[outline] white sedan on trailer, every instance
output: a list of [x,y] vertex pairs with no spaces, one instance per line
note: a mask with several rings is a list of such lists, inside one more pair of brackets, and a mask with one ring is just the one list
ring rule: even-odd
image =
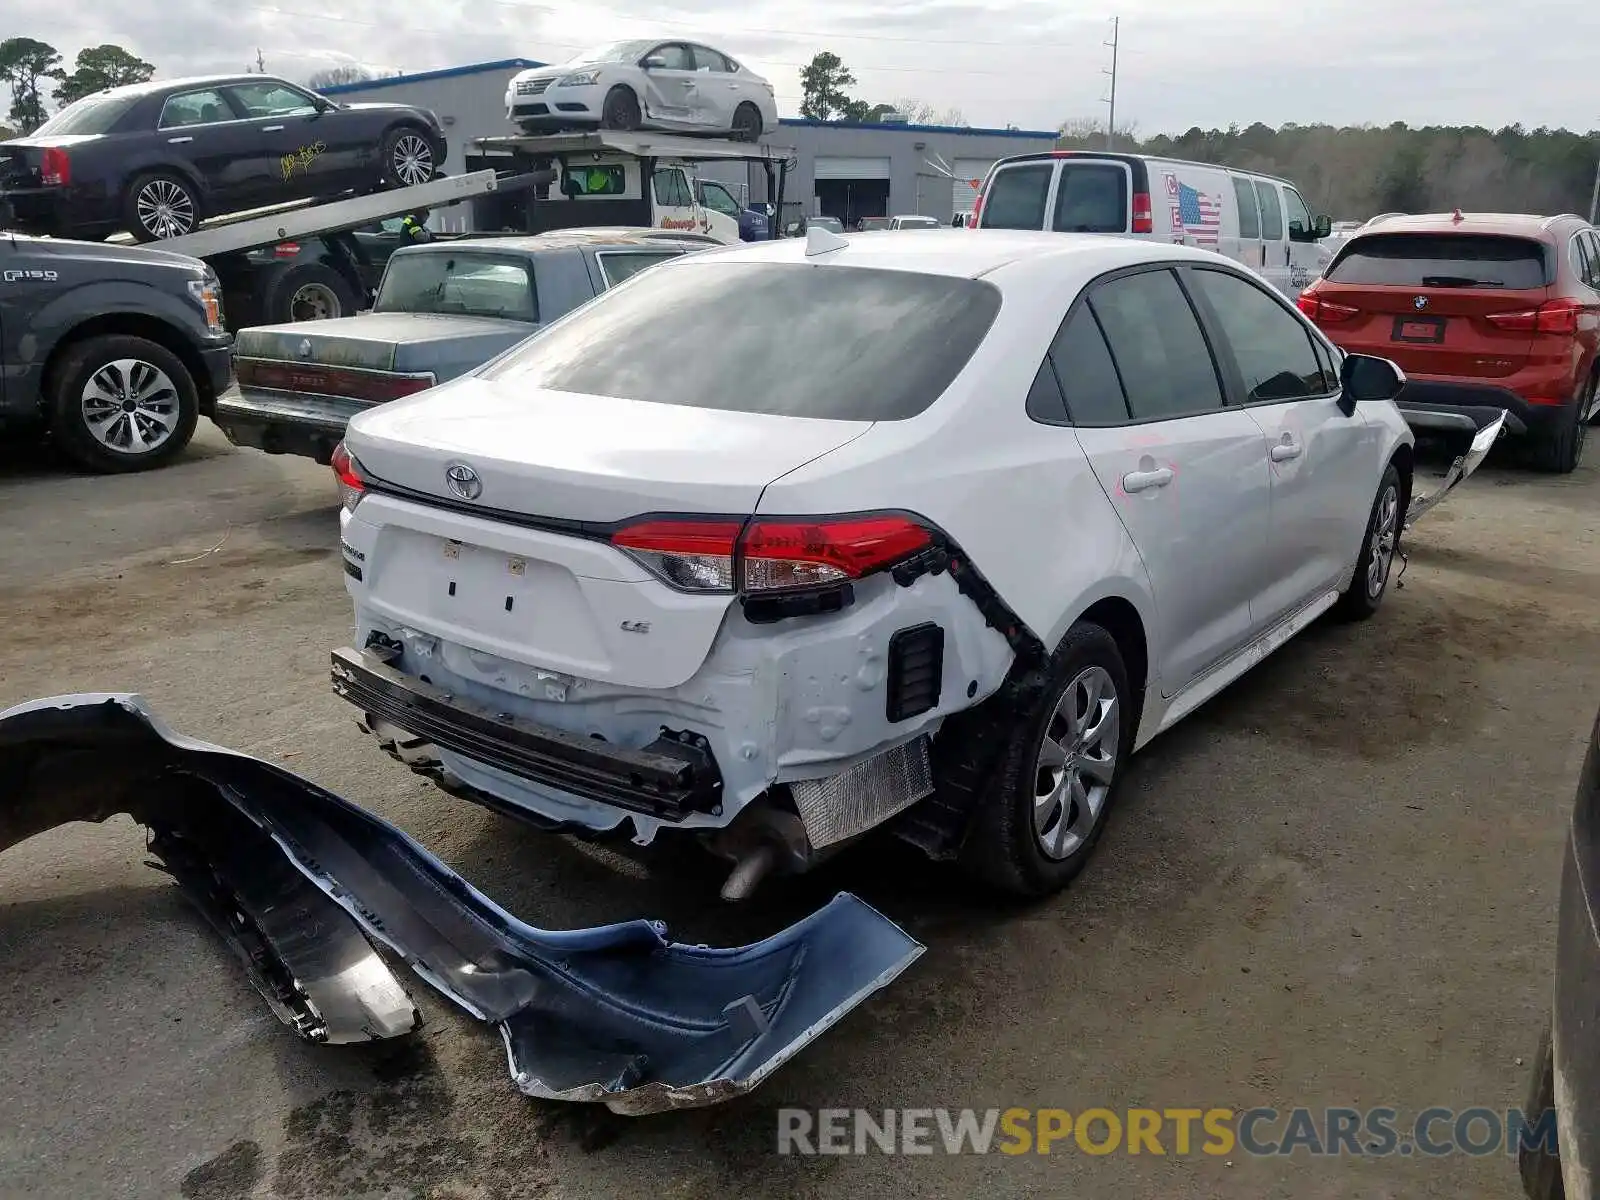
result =
[[342,539],[357,640],[333,655],[333,683],[388,749],[455,792],[554,828],[651,840],[661,829],[694,831],[736,864],[724,894],[741,897],[770,868],[798,869],[885,821],[908,840],[1019,894],[1042,894],[1065,885],[1093,850],[1129,756],[1328,610],[1367,618],[1384,598],[1411,494],[1413,437],[1391,400],[1403,379],[1387,360],[1343,354],[1257,276],[1209,252],[1125,239],[1005,231],[952,240],[943,230],[849,239],[815,228],[807,236],[688,256],[642,273],[465,378],[355,417],[335,465],[343,491]]
[[528,69],[511,78],[504,96],[508,118],[530,134],[580,129],[645,130],[710,134],[753,143],[779,125],[774,89],[767,80],[718,50],[693,42],[638,40],[600,46],[559,65]]

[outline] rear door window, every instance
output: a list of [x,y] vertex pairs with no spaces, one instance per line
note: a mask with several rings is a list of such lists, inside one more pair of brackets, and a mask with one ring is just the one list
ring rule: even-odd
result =
[[941,396],[983,342],[1001,306],[999,289],[982,280],[915,272],[694,258],[641,273],[625,287],[607,292],[486,368],[482,377],[513,382],[518,386],[718,410],[852,421],[900,420],[916,416]]
[[1277,185],[1266,181],[1256,180],[1255,187],[1260,204],[1261,220],[1261,235],[1265,240],[1274,241],[1284,239],[1284,230],[1281,201],[1279,197]]
[[1128,191],[1128,172],[1119,164],[1088,164],[1066,163],[1061,168],[1051,229],[1059,232],[1126,233],[1129,204]]
[[218,123],[237,119],[235,113],[218,90],[204,90],[173,95],[165,101],[158,125],[160,129],[183,128],[196,125]]
[[1129,420],[1129,409],[1117,369],[1095,316],[1088,305],[1083,305],[1065,322],[1051,346],[1048,357],[1060,382],[1069,418],[1077,425],[1118,425]]
[[649,266],[680,256],[675,252],[605,252],[597,256],[603,276],[608,286],[615,286]]
[[1373,234],[1351,240],[1326,274],[1330,282],[1359,285],[1415,287],[1482,287],[1524,290],[1544,288],[1550,281],[1544,245],[1529,239],[1502,236],[1463,234]]
[[1233,176],[1232,181],[1235,192],[1239,215],[1240,237],[1244,239],[1258,239],[1261,235],[1257,196],[1251,181]]
[[1119,277],[1093,288],[1088,301],[1105,335],[1134,420],[1169,418],[1217,410],[1223,406],[1223,394],[1215,364],[1195,314],[1173,272],[1163,269]]
[[1054,163],[1041,163],[1005,167],[995,171],[984,196],[980,222],[982,228],[1024,230],[1041,230],[1045,228],[1046,205]]

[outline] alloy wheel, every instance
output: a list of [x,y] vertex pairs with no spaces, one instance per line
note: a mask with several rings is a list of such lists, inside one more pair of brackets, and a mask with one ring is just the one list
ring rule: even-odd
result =
[[392,154],[392,165],[394,174],[398,182],[408,187],[431,181],[434,173],[434,156],[432,148],[425,137],[412,133],[406,133],[396,140]]
[[1071,857],[1089,838],[1104,811],[1118,763],[1120,744],[1120,705],[1113,679],[1102,666],[1090,666],[1081,671],[1064,690],[1047,724],[1036,762],[1033,817],[1035,835],[1040,849],[1047,858],[1058,861]]
[[1377,518],[1374,523],[1370,541],[1366,588],[1369,599],[1375,600],[1381,596],[1386,585],[1395,551],[1398,528],[1398,490],[1392,485],[1385,488],[1379,501]]
[[165,239],[190,233],[196,224],[194,202],[186,190],[176,182],[166,179],[154,179],[146,183],[140,190],[136,199],[136,211],[140,225],[156,239]]
[[85,384],[80,397],[80,408],[86,429],[103,446],[123,454],[147,454],[160,448],[172,436],[181,416],[181,399],[171,379],[160,368],[139,359],[116,359],[97,369]]

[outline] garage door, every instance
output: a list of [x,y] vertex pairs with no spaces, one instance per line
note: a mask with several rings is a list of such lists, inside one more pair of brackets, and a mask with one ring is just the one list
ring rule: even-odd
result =
[[817,157],[814,164],[814,180],[890,180],[890,157]]
[[957,159],[952,162],[953,184],[952,213],[971,213],[976,203],[978,186],[987,174],[995,160]]

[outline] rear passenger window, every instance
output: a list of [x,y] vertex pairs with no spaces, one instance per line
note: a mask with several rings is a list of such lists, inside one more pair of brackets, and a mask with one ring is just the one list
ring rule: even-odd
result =
[[1189,276],[1212,309],[1236,361],[1250,402],[1270,402],[1325,395],[1330,391],[1309,332],[1287,309],[1263,290],[1235,274],[1199,268]]
[[603,253],[597,256],[602,273],[608,286],[615,286],[649,266],[678,256],[678,251],[663,253],[629,252],[621,253]]
[[[1132,417],[1137,420],[1161,419],[1216,410],[1224,403],[1213,360],[1189,301],[1170,270],[1154,270],[1114,279],[1093,289],[1089,303],[1102,328],[1121,381]],[[1069,411],[1074,400],[1068,388]]]
[[1058,184],[1052,230],[1059,232],[1121,233],[1126,231],[1128,208],[1127,172],[1120,164],[1068,164],[1062,167]]
[[1233,176],[1232,183],[1235,191],[1239,217],[1240,237],[1244,239],[1258,239],[1261,235],[1257,200],[1252,181]]
[[1266,240],[1282,240],[1284,233],[1281,202],[1276,184],[1257,180],[1255,186],[1260,203],[1261,225],[1261,236]]
[[1068,418],[1060,386],[1047,356],[1041,363],[1029,392],[1026,403],[1026,413],[1032,419],[1043,423],[1058,424],[1066,422]]
[[1055,371],[1065,398],[1067,415],[1076,425],[1099,425],[1123,423],[1129,419],[1129,411],[1117,370],[1095,317],[1086,304],[1081,307],[1063,325],[1051,347],[1048,358]]
[[981,228],[1041,230],[1045,228],[1045,206],[1054,165],[1049,162],[1036,165],[1014,166],[996,171],[983,198],[980,224]]

